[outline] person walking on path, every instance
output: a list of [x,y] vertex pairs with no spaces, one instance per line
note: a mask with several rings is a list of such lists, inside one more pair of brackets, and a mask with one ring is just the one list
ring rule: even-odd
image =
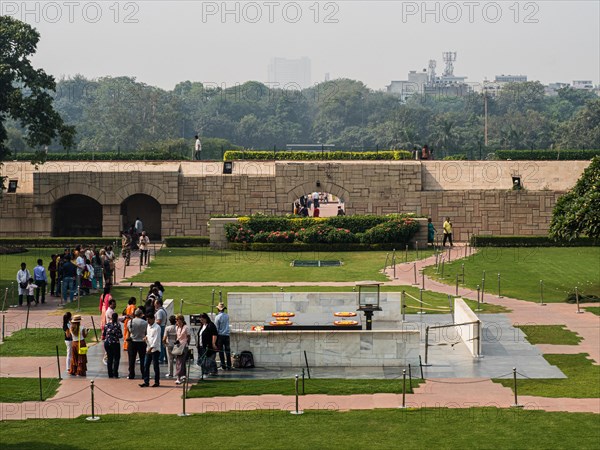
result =
[[201,141],[199,137],[199,135],[195,135],[195,140],[194,153],[192,156],[192,160],[201,160],[201,154],[202,148]]
[[70,370],[71,359],[72,355],[72,337],[70,329],[71,327],[72,312],[66,312],[63,316],[63,327],[62,327],[64,334],[64,339],[66,347],[66,371]]
[[87,347],[85,340],[88,333],[87,329],[81,325],[81,315],[76,315],[72,317],[70,330],[72,338],[72,353],[69,374],[74,376],[76,375],[85,377],[87,370],[87,354],[80,354],[79,348]]
[[67,292],[71,293],[70,294],[70,301],[72,304],[74,298],[75,290],[75,283],[77,267],[71,262],[71,256],[67,254],[65,263],[62,266],[62,290],[63,302],[66,303],[67,301]]
[[138,357],[140,361],[140,369],[142,377],[144,373],[144,363],[146,351],[146,344],[145,340],[148,323],[142,319],[143,311],[138,308],[135,312],[135,318],[127,323],[131,339],[128,346],[129,372],[128,379],[135,379],[135,369],[136,357]]
[[176,384],[179,385],[186,379],[186,363],[188,352],[188,348],[190,340],[189,330],[182,314],[178,314],[176,317],[176,344],[184,347],[182,354],[177,355],[176,364],[176,375],[177,377]]
[[139,239],[139,243],[138,244],[140,251],[140,255],[141,265],[147,265],[149,261],[148,260],[148,247],[150,243],[150,240],[145,231],[142,231],[142,233]]
[[31,277],[30,272],[27,270],[25,262],[21,262],[21,269],[17,273],[16,279],[18,286],[18,296],[19,306],[22,306],[23,302],[23,296],[27,296],[27,289],[28,281]]
[[143,387],[148,387],[150,378],[150,365],[152,364],[154,372],[154,383],[152,387],[160,387],[160,371],[159,358],[161,350],[161,334],[160,326],[155,321],[155,316],[151,314],[147,316],[147,328],[145,340],[146,344],[146,351],[143,375],[143,382],[138,386]]
[[35,292],[38,288],[38,286],[34,283],[34,279],[33,278],[29,278],[27,286],[27,306],[29,307],[33,302],[36,307],[38,303],[38,302],[35,298]]
[[217,339],[218,333],[215,325],[206,313],[200,314],[200,319],[202,326],[200,330],[198,331],[196,340],[198,353],[198,364],[201,368],[202,375],[208,374],[213,375],[218,375],[216,363]]
[[168,363],[168,374],[165,376],[169,378],[173,377],[174,369],[174,365],[175,355],[172,354],[172,350],[177,340],[177,333],[176,318],[173,314],[169,318],[169,325],[165,328],[165,332],[163,335],[163,344],[166,348],[167,357]]
[[451,247],[453,246],[452,235],[452,224],[450,218],[451,217],[446,217],[446,219],[444,223],[443,224],[443,246],[445,247],[447,239],[449,241]]
[[215,323],[217,330],[217,346],[219,350],[220,366],[222,370],[231,370],[232,368],[230,340],[229,316],[226,312],[226,307],[221,301],[217,306],[218,313],[215,319]]
[[[37,262],[38,265],[33,269],[34,277],[33,275],[35,285],[37,286],[35,293],[35,300],[36,304],[40,302],[40,300],[43,305],[45,302],[45,295],[47,282],[47,278],[46,269],[44,268],[42,259],[38,259]],[[39,297],[41,293],[41,298]]]
[[104,340],[104,346],[107,356],[107,360],[108,378],[119,378],[118,371],[120,360],[120,340],[123,336],[121,327],[118,321],[118,313],[113,312],[109,322],[104,326],[102,339]]
[[434,245],[435,238],[435,234],[436,230],[432,222],[432,218],[428,218],[428,245]]
[[165,346],[163,342],[163,336],[164,336],[167,323],[167,319],[168,315],[164,308],[162,299],[158,298],[155,301],[155,317],[157,325],[160,327],[160,342],[161,340],[159,363],[163,364],[166,363],[166,351]]
[[56,287],[57,269],[57,255],[53,254],[52,256],[51,254],[51,260],[48,267],[48,271],[50,275],[50,281],[51,279],[50,288],[50,294],[51,296],[55,296],[56,291],[57,293]]

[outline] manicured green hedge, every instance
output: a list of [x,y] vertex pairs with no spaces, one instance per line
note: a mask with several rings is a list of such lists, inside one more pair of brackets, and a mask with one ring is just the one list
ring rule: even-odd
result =
[[496,236],[472,235],[470,241],[472,246],[479,247],[568,247],[591,246],[599,246],[600,242],[594,242],[594,239],[582,238],[576,239],[572,241],[555,241],[545,236]]
[[499,150],[495,152],[496,157],[501,160],[584,160],[590,160],[595,156],[600,155],[600,149],[594,150],[513,150]]
[[39,237],[35,238],[15,237],[2,237],[0,240],[0,246],[7,247],[47,248],[60,247],[71,247],[77,245],[91,245],[100,246],[113,245],[116,241],[119,245],[121,242],[121,238],[113,237],[114,238],[104,237]]
[[282,151],[278,152],[268,151],[238,151],[230,150],[225,152],[224,157],[224,161],[241,160],[338,160],[407,160],[412,159],[412,153],[402,150],[396,151],[362,152],[334,151],[326,151],[322,152],[318,151],[313,152],[299,151]]
[[237,250],[273,252],[334,252],[357,251],[383,251],[404,248],[404,243],[376,244],[363,244],[359,243],[339,244],[332,244],[318,243],[308,244],[294,242],[296,243],[253,243],[249,244],[237,243],[229,243],[229,248],[233,250]]
[[[181,153],[155,152],[99,152],[95,153],[89,152],[71,152],[69,153],[49,153],[42,158],[46,161],[107,161],[105,160],[118,161],[151,160],[160,161],[164,160],[169,161],[181,160]],[[21,161],[27,161],[36,160],[41,155],[32,153],[19,153],[15,156],[8,157],[9,159]]]
[[205,236],[175,236],[163,238],[167,247],[204,247],[209,246],[210,242],[210,238]]

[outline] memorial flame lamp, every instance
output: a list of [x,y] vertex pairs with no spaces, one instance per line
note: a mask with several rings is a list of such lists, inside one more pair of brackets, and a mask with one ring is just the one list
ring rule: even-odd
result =
[[364,312],[366,321],[366,330],[372,330],[372,322],[373,312],[382,310],[380,306],[380,287],[382,283],[373,281],[356,282],[356,286],[358,289],[358,311]]

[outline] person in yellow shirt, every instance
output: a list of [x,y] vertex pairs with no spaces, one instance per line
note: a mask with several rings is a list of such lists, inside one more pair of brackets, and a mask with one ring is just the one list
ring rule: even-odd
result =
[[452,237],[452,224],[450,218],[451,217],[446,217],[446,219],[444,223],[443,224],[443,246],[445,247],[447,239],[449,241],[451,247],[453,246]]

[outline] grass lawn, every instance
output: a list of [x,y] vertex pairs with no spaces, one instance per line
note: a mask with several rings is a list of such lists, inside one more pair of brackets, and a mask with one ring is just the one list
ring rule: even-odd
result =
[[[171,298],[175,300],[175,312],[179,312],[180,300],[184,299],[183,308],[183,314],[195,314],[201,312],[209,312],[212,302],[212,290],[215,289],[215,296],[214,305],[218,304],[220,290],[224,302],[227,303],[227,292],[278,292],[281,288],[272,286],[235,286],[213,287],[208,286],[192,287],[179,287],[165,286],[165,298]],[[117,309],[119,313],[126,307],[128,299],[133,296],[139,299],[139,287],[116,286],[111,292],[117,303]],[[352,286],[335,287],[329,286],[291,286],[283,288],[285,292],[352,292]],[[80,307],[82,315],[98,315],[99,294],[82,297]],[[448,306],[447,295],[425,290],[423,296],[423,301],[432,305],[436,308]],[[419,298],[419,288],[411,286],[382,286],[382,292],[399,292],[404,290],[415,298]],[[498,313],[510,311],[500,306],[487,303],[481,305],[483,310],[488,313]],[[418,307],[418,302],[407,296],[407,306]],[[75,302],[72,308],[65,308],[58,310],[56,314],[62,314],[67,310],[75,311],[76,306]],[[476,309],[476,301],[464,300],[470,305],[472,309]],[[407,307],[407,314],[416,313],[418,309]],[[143,289],[143,296],[147,294],[147,289]],[[434,311],[426,311],[430,313],[443,313]]]
[[[322,281],[359,281],[364,280],[387,281],[386,277],[380,272],[385,264],[387,252],[374,251],[362,252],[263,252],[220,250],[213,250],[209,248],[164,248],[144,272],[131,278],[135,282],[171,281],[190,282],[216,282],[305,281],[317,282]],[[339,267],[291,267],[290,263],[295,259],[310,260],[341,260],[344,264]],[[419,257],[428,257],[432,251],[419,251]],[[414,260],[417,253],[409,251],[409,260]]]
[[[40,397],[39,378],[0,378],[0,402],[7,403],[12,403],[30,401],[39,401]],[[45,400],[54,396],[61,382],[56,378],[42,378],[42,399]]]
[[[0,308],[2,305],[2,301],[4,300],[5,288],[9,288],[7,301],[7,305],[12,304],[18,304],[18,286],[16,282],[16,276],[20,268],[21,261],[27,263],[27,268],[33,277],[33,269],[37,264],[37,259],[42,259],[45,268],[47,268],[50,261],[50,255],[63,250],[59,249],[35,248],[23,253],[8,255],[0,255]],[[14,300],[13,293],[12,286],[14,286]],[[14,285],[10,284],[14,281]]]
[[598,316],[600,316],[600,307],[596,306],[592,306],[594,307],[584,307],[585,311],[589,312]]
[[[259,380],[210,380],[200,381],[189,390],[188,398],[229,396],[275,394],[286,395],[294,395],[295,389],[293,380],[289,379]],[[402,380],[366,379],[311,379],[305,378],[305,394],[349,395],[358,394],[393,393],[402,394]],[[417,388],[422,380],[413,378],[412,383],[413,388]],[[412,393],[407,375],[406,392]],[[302,383],[300,379],[299,386],[299,391],[302,395]]]
[[582,339],[578,334],[567,329],[565,325],[517,325],[516,327],[522,330],[530,344],[544,344],[567,345],[577,345]]
[[470,257],[445,264],[443,281],[435,271],[435,267],[431,266],[425,269],[426,275],[454,286],[456,274],[461,274],[461,267],[464,263],[466,286],[472,289],[482,285],[483,271],[486,271],[485,291],[487,295],[497,295],[498,281],[497,274],[501,273],[501,295],[529,301],[540,301],[540,280],[544,280],[544,302],[564,302],[568,294],[578,285],[580,293],[600,295],[600,247],[579,247],[575,248],[480,248],[478,252]]
[[[185,418],[169,415],[145,414],[117,415],[103,415],[98,422],[87,422],[84,417],[68,420],[62,419],[7,421],[0,422],[3,449],[68,449],[88,448],[92,442],[116,442],[123,448],[141,448],[149,442],[162,442],[161,449],[198,449],[198,430],[211,430],[217,440],[218,430],[225,430],[226,436],[218,442],[218,447],[228,449],[251,448],[282,449],[353,449],[357,448],[388,449],[460,448],[597,449],[600,438],[597,415],[588,413],[571,413],[489,408],[451,409],[437,408],[413,410],[374,410],[341,412],[329,410],[335,408],[336,404],[327,404],[319,411],[306,411],[304,415],[295,416],[283,411],[250,411],[196,414]],[[139,434],[123,432],[116,437],[117,430],[143,430],[143,440]]]
[[5,342],[0,345],[0,357],[11,356],[56,356],[56,346],[58,346],[61,356],[64,351],[64,335],[61,328],[31,328],[29,329],[22,329],[5,338]]
[[[517,384],[518,394],[523,395],[530,395],[557,398],[600,398],[600,366],[594,364],[585,357],[589,355],[585,353],[571,355],[569,354],[551,354],[543,355],[546,360],[551,364],[557,366],[569,378],[563,379],[518,379]],[[493,380],[507,387],[513,387],[513,379],[504,379],[502,380]]]

